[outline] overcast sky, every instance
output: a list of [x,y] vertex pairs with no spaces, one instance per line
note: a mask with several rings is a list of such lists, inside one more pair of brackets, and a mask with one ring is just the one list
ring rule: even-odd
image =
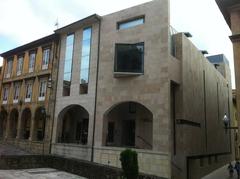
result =
[[[150,0],[123,0],[119,1],[107,0],[86,0],[42,0],[38,1],[26,0],[0,0],[1,13],[0,18],[0,53],[4,52],[11,49],[42,37],[51,34],[55,28],[54,25],[57,19],[60,27],[68,24],[95,13],[103,15],[149,1]],[[222,53],[226,55],[230,63],[230,67],[232,71],[232,81],[234,81],[234,75],[232,45],[228,37],[231,33],[227,25],[214,0],[170,0],[171,6],[171,25],[179,32],[185,31],[189,32],[194,36],[191,39],[199,49],[207,50],[211,56],[212,55]],[[2,59],[0,59],[0,66],[2,62]],[[234,83],[232,87],[236,87]]]

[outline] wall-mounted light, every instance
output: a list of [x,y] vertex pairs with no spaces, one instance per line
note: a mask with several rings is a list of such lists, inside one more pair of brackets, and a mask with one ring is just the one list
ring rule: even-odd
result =
[[48,88],[52,88],[52,80],[50,76],[47,82],[47,86]]
[[183,33],[186,37],[191,38],[192,36],[193,35],[189,32],[183,32]]
[[200,50],[200,52],[204,55],[205,55],[209,54],[207,50]]

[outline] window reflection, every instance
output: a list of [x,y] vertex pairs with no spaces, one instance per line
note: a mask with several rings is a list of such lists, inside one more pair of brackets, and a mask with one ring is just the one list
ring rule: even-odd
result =
[[139,18],[131,20],[124,22],[118,23],[118,29],[126,29],[140,25],[144,23],[144,17],[140,17],[142,18]]
[[70,34],[72,35],[68,35],[66,41],[66,47],[65,56],[64,69],[64,73],[63,90],[63,96],[69,96],[70,94],[71,79],[72,67],[73,50],[74,44],[74,34]]
[[122,72],[139,73],[143,73],[144,54],[144,43],[139,43],[137,44],[116,44],[115,66],[115,72]]
[[91,40],[92,28],[90,27],[83,30],[82,47],[81,63],[80,70],[80,94],[84,94],[87,93],[88,89],[89,75],[89,65],[90,61],[91,45]]

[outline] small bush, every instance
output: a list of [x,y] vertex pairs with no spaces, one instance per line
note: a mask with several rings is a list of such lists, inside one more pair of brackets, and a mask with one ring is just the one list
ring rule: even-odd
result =
[[127,179],[137,179],[138,177],[138,165],[137,152],[135,151],[129,150],[131,149],[127,149],[123,151],[122,151],[120,155],[120,159],[122,168],[123,169],[124,177]]

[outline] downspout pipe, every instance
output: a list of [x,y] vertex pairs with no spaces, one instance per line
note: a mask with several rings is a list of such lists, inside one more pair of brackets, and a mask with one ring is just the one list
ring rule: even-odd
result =
[[94,162],[94,153],[95,137],[95,133],[96,119],[96,115],[97,99],[97,95],[98,89],[97,91],[98,83],[99,69],[100,49],[101,32],[101,19],[100,17],[96,17],[96,18],[98,21],[98,46],[97,59],[97,63],[96,78],[95,95],[94,113],[93,124],[93,132],[91,151],[91,162]]

